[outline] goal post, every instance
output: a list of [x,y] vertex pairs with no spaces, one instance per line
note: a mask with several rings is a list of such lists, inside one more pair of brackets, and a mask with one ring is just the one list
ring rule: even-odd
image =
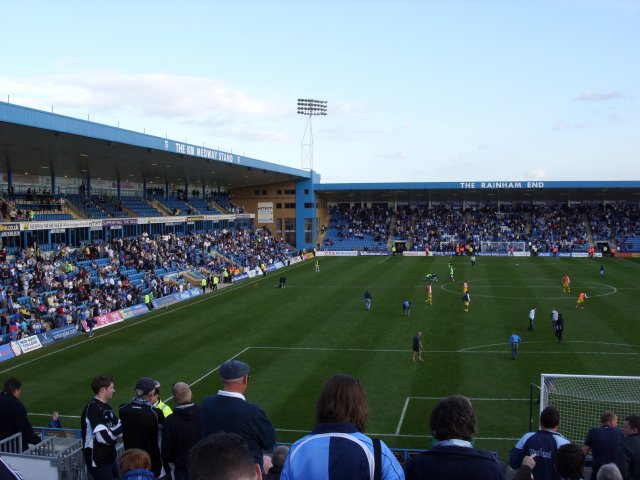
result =
[[520,255],[524,254],[527,250],[527,246],[526,242],[520,241],[507,242],[497,241],[480,241],[480,251],[484,254],[509,254],[513,248],[514,255],[516,253]]
[[555,406],[560,414],[560,423],[559,432],[572,442],[581,446],[589,429],[600,425],[600,417],[603,412],[608,411],[615,413],[621,426],[625,416],[640,414],[640,377],[626,376],[614,376],[547,374],[542,373],[541,377],[540,390],[540,412],[549,405]]

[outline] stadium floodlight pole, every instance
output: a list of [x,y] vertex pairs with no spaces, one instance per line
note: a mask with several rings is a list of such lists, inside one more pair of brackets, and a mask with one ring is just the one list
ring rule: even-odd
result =
[[[308,120],[306,125],[301,144],[301,154],[302,168],[305,169],[307,163],[310,171],[310,185],[311,183],[310,193],[313,213],[312,222],[312,240],[314,247],[318,244],[317,212],[314,189],[313,150],[313,141],[312,118],[315,116],[327,116],[327,101],[314,99],[303,99],[299,98],[297,102],[297,114],[308,116]],[[308,143],[305,143],[307,136],[308,131]]]
[[[309,169],[313,172],[313,139],[312,120],[313,116],[327,116],[327,101],[312,99],[298,99],[297,104],[297,114],[308,116],[308,119],[303,136],[301,148],[302,152],[302,168],[305,169],[306,165],[309,165]],[[307,131],[308,133],[308,143],[305,143],[307,139]]]

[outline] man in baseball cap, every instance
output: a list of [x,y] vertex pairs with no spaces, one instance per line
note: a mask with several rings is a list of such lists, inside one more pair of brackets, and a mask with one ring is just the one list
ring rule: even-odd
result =
[[218,432],[235,433],[241,436],[247,443],[256,463],[263,469],[263,451],[272,449],[275,443],[275,430],[264,411],[258,405],[247,402],[244,395],[248,386],[250,368],[248,364],[238,360],[230,360],[220,366],[219,371],[223,385],[223,389],[218,391],[217,395],[209,395],[204,398],[202,405],[203,438]]
[[164,423],[165,419],[163,412],[152,404],[155,392],[160,386],[159,382],[149,377],[143,377],[136,382],[135,389],[135,396],[130,402],[120,406],[119,413],[122,424],[124,449],[137,448],[144,450],[150,455],[152,463],[151,469],[157,479],[166,476],[166,471],[163,467],[159,443],[161,427]]

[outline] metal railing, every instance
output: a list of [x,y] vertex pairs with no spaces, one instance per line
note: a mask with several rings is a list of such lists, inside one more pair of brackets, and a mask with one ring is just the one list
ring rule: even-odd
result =
[[[5,461],[22,474],[26,480],[32,479],[37,480],[51,479],[64,480],[88,480],[89,476],[84,461],[82,440],[66,436],[45,436],[40,443],[22,451],[22,433],[18,433],[0,441],[0,451]],[[74,431],[71,437],[75,437]]]

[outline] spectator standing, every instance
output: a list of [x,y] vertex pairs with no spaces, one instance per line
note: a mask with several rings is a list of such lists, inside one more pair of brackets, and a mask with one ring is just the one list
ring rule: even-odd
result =
[[237,433],[245,440],[256,462],[263,471],[263,451],[271,449],[275,443],[275,430],[265,412],[257,405],[247,402],[244,394],[248,387],[250,367],[246,363],[236,360],[231,360],[221,365],[220,370],[220,376],[223,383],[223,390],[219,390],[217,395],[207,395],[202,402],[202,433],[204,437],[216,432]]
[[160,398],[160,392],[158,386],[151,395],[150,400],[154,407],[162,411],[165,419],[167,419],[173,412],[170,406],[163,402]]
[[554,468],[562,480],[583,480],[583,475],[586,461],[586,457],[581,448],[574,444],[569,443],[562,446],[558,449],[554,462]]
[[267,480],[277,480],[281,478],[281,474],[288,454],[291,447],[284,445],[280,445],[275,448],[273,452],[271,460],[272,462],[272,466],[269,470],[265,478]]
[[115,392],[113,378],[106,375],[98,375],[91,381],[91,387],[95,395],[86,405],[81,415],[81,430],[84,443],[84,459],[91,477],[95,480],[110,480],[118,478],[118,467],[116,461],[116,443],[122,432],[121,424],[108,402],[112,399]]
[[460,395],[454,395],[439,401],[432,411],[430,419],[430,427],[432,434],[438,442],[433,448],[412,458],[405,464],[404,468],[407,480],[465,480],[469,479],[500,480],[504,479],[503,468],[492,453],[472,448],[471,440],[476,431],[476,418],[471,403],[468,398]]
[[569,443],[569,441],[557,432],[560,424],[560,416],[558,410],[552,406],[548,406],[540,413],[540,429],[536,432],[530,432],[524,435],[517,443],[510,453],[510,464],[512,468],[516,469],[521,466],[523,459],[526,455],[535,456],[536,463],[533,473],[535,480],[560,480],[560,478],[554,470],[554,462],[556,453],[561,446]]
[[119,413],[122,422],[123,440],[125,449],[138,448],[147,452],[151,459],[151,469],[156,477],[163,478],[166,473],[162,463],[160,448],[159,444],[164,423],[164,416],[161,410],[153,406],[152,401],[155,389],[160,387],[160,383],[149,377],[144,377],[135,384],[135,397],[128,403],[120,406]]
[[599,468],[603,465],[614,461],[616,450],[623,438],[623,432],[618,426],[617,417],[615,413],[606,411],[602,413],[600,418],[601,426],[590,429],[587,434],[582,449],[586,456],[591,449],[592,455],[592,469],[591,480],[596,480],[597,475]]
[[640,415],[631,415],[624,418],[623,433],[624,437],[616,449],[615,458],[615,463],[619,469],[624,480],[640,480]]
[[385,444],[378,440],[379,446],[374,446],[374,440],[364,434],[368,417],[368,409],[365,392],[357,380],[347,375],[334,375],[324,386],[317,404],[316,413],[316,424],[311,434],[300,439],[293,444],[285,462],[281,476],[282,480],[333,479],[351,479],[374,478],[374,469],[379,468],[382,480],[404,479],[403,471],[393,454]]
[[607,463],[609,464],[602,465],[598,471],[597,480],[623,480],[623,477],[615,463]]
[[60,429],[63,428],[61,418],[58,411],[52,411],[52,416],[49,423],[49,428],[56,428]]
[[0,394],[0,440],[7,438],[17,433],[22,433],[22,451],[26,450],[29,444],[38,444],[41,440],[40,436],[36,435],[28,418],[26,409],[19,399],[22,391],[22,383],[16,378],[13,377],[6,380],[3,386],[3,390]]
[[176,405],[172,415],[166,419],[162,435],[162,455],[166,465],[173,464],[173,480],[187,480],[187,460],[190,449],[202,438],[201,407],[192,401],[192,393],[190,388],[185,382],[179,382],[173,385],[173,399]]
[[90,314],[86,320],[86,324],[88,329],[89,329],[89,336],[91,339],[94,335],[94,332],[93,332],[95,325],[95,321],[94,317]]

